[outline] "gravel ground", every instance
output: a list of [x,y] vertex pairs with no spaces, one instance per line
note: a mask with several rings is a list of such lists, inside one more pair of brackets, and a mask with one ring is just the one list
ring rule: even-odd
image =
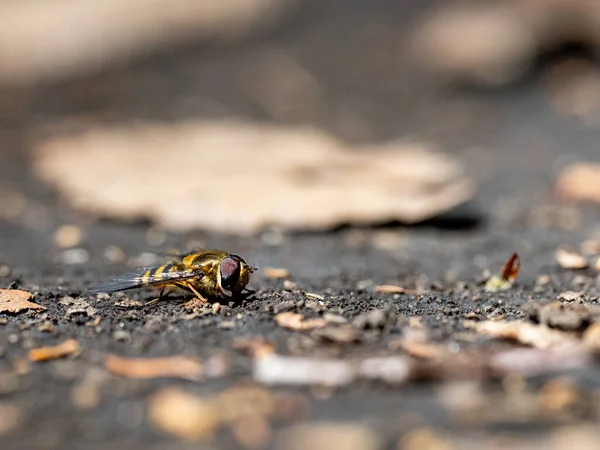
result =
[[[409,22],[414,12],[384,3],[330,2],[329,6],[312,6],[285,31],[201,62],[202,49],[189,49],[69,85],[43,88],[15,101],[22,107],[2,120],[0,188],[21,192],[27,199],[21,215],[0,219],[0,287],[22,289],[34,294],[33,301],[47,310],[0,315],[0,432],[3,448],[76,449],[222,448],[411,449],[486,448],[564,448],[593,448],[597,431],[600,368],[593,358],[565,371],[541,370],[536,376],[481,374],[476,362],[487,363],[490,355],[518,346],[472,330],[469,323],[493,320],[529,319],[530,302],[544,305],[556,300],[589,308],[596,306],[600,281],[596,269],[562,270],[553,255],[560,244],[580,245],[594,233],[599,215],[596,208],[558,204],[550,193],[556,174],[568,160],[600,160],[595,145],[598,132],[567,120],[551,108],[535,73],[520,86],[500,92],[433,93],[406,69],[384,67],[372,74],[362,70],[357,55],[366,54],[381,41],[355,32],[360,24],[380,22],[391,40],[402,36],[394,21]],[[186,234],[157,233],[150,224],[121,224],[82,216],[66,207],[54,193],[30,175],[26,141],[36,126],[55,123],[76,115],[91,115],[104,122],[152,116],[167,120],[216,114],[257,116],[266,120],[314,123],[353,141],[374,141],[409,132],[439,142],[460,159],[480,184],[476,202],[441,218],[409,229],[400,225],[289,235],[270,232],[248,239],[198,232]],[[137,301],[153,298],[149,291],[97,297],[86,293],[88,287],[175,248],[183,249],[196,242],[237,253],[261,268],[249,285],[257,294],[242,304],[200,307],[175,300],[146,308]],[[253,365],[264,361],[239,346],[257,347],[256,335],[265,338],[280,355],[361,360],[373,357],[402,356],[400,365],[379,370],[376,380],[360,379],[337,386],[268,386],[262,394],[270,399],[288,393],[288,407],[276,406],[268,415],[254,402],[251,414],[229,422],[222,417],[214,433],[200,431],[216,421],[205,399],[229,391],[242,411],[245,399],[233,386],[247,386],[253,379]],[[234,75],[274,44],[288,50],[313,71],[330,94],[328,109],[319,116],[269,117],[237,88]],[[104,369],[107,354],[131,357],[195,356],[204,360],[204,375],[195,381],[176,377],[129,378]],[[522,266],[516,285],[503,293],[485,293],[483,283],[490,274],[498,273],[512,252],[519,252]],[[173,422],[193,425],[172,431],[153,412],[161,402],[153,396],[169,387],[181,388],[195,405],[162,402]],[[42,362],[28,362],[28,350],[57,344],[75,338],[81,349],[66,357]],[[429,353],[416,357],[397,345],[411,332],[423,334],[426,351],[444,351],[455,356],[437,364]],[[301,332],[281,327],[274,318],[286,311],[331,322]],[[57,228],[74,224],[84,234],[76,252],[58,247],[54,239]],[[180,99],[190,92],[210,96],[222,106],[218,113],[193,103],[183,112]],[[363,119],[360,131],[345,126],[339,115],[351,109]],[[420,369],[395,383],[381,373],[401,375],[408,359]],[[286,268],[290,275],[286,280],[265,278],[265,267]],[[408,291],[399,293],[376,292],[379,285],[398,285]],[[347,331],[329,338],[321,331],[339,327]],[[166,79],[156,91],[144,80]],[[448,125],[448,119],[459,114],[467,123]],[[207,440],[189,441],[190,428]],[[564,300],[564,292],[575,292],[576,302]],[[531,353],[515,359],[535,360]]]

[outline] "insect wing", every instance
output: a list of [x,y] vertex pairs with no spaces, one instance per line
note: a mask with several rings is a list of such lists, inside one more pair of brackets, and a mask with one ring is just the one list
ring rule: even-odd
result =
[[204,253],[206,251],[203,249],[199,248],[195,248],[184,252],[174,252],[160,253],[161,256],[163,256],[174,259],[175,260],[181,261],[187,257],[192,255]]
[[118,276],[91,289],[90,292],[95,293],[105,293],[121,291],[138,288],[145,286],[149,286],[166,284],[187,279],[200,277],[203,275],[189,270],[169,270],[169,265],[150,268],[141,268]]

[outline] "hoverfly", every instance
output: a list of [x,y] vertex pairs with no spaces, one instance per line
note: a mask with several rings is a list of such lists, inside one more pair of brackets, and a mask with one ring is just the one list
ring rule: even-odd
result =
[[160,266],[140,268],[128,273],[123,274],[91,289],[91,293],[109,293],[145,287],[157,287],[162,289],[158,298],[148,303],[155,303],[163,298],[167,289],[179,289],[193,294],[202,301],[224,299],[228,300],[240,295],[245,290],[244,297],[248,296],[255,292],[246,289],[250,276],[258,267],[249,265],[241,256],[218,250],[205,250],[192,252],[178,256],[177,259]]

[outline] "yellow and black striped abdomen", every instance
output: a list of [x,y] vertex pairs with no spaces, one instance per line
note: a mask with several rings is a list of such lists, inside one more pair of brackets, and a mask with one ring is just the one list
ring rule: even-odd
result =
[[148,269],[143,275],[141,280],[141,284],[146,285],[152,284],[163,283],[167,282],[171,274],[177,272],[181,273],[181,272],[185,271],[185,267],[181,264],[173,263],[169,263],[164,265],[153,268]]
[[141,268],[131,272],[123,274],[92,289],[91,292],[114,292],[138,288],[145,286],[154,286],[174,283],[184,280],[199,277],[196,273],[188,269],[184,263],[169,263],[160,266],[149,268]]

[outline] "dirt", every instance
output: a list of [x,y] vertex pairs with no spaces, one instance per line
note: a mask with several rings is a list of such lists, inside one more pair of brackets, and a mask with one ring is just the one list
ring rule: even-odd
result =
[[[297,394],[309,404],[308,413],[268,419],[273,439],[247,432],[266,429],[263,421],[256,426],[224,424],[212,438],[199,444],[158,429],[147,412],[153,396],[164,387],[180,387],[191,396],[206,398],[252,380],[254,358],[234,345],[242,338],[261,337],[271,342],[277,354],[331,359],[407,355],[389,343],[406,335],[419,318],[427,343],[455,353],[457,364],[463,351],[480,350],[482,360],[496,351],[524,346],[475,334],[464,321],[521,319],[534,323],[527,313],[527,303],[579,302],[590,307],[596,306],[600,284],[594,264],[583,270],[563,270],[555,259],[556,248],[567,244],[576,248],[597,231],[598,210],[591,206],[573,206],[556,201],[551,192],[558,170],[573,159],[597,161],[597,130],[575,124],[552,109],[540,86],[536,71],[524,84],[498,92],[435,91],[407,68],[386,63],[371,72],[364,70],[359,59],[385,42],[398,42],[415,11],[385,1],[366,3],[358,1],[308,5],[299,19],[280,32],[217,55],[206,49],[187,49],[65,86],[42,87],[31,93],[3,93],[2,102],[11,99],[11,114],[2,113],[0,188],[13,194],[0,212],[0,288],[20,288],[33,294],[32,301],[48,309],[0,316],[0,430],[2,448],[79,449],[229,448],[252,448],[253,441],[270,448],[303,448],[295,441],[318,423],[326,427],[309,440],[317,448],[335,448],[341,434],[331,421],[365,426],[356,448],[490,448],[505,438],[529,448],[559,444],[571,434],[581,449],[596,435],[585,424],[597,422],[600,366],[594,359],[532,376],[485,377],[459,384],[445,377],[448,365],[434,369],[441,375],[395,383],[360,379],[336,389],[311,386],[275,386],[268,391]],[[477,201],[442,218],[409,228],[398,224],[290,235],[271,230],[249,239],[204,232],[169,233],[157,241],[153,225],[98,221],[71,211],[54,192],[33,177],[28,164],[27,139],[42,126],[55,126],[76,115],[100,121],[131,120],[148,115],[171,121],[180,117],[221,115],[247,115],[275,122],[311,122],[354,142],[375,141],[408,132],[444,142],[479,181]],[[177,248],[182,250],[197,243],[238,253],[255,265],[287,269],[290,279],[265,278],[259,270],[250,283],[257,294],[243,303],[190,310],[177,299],[146,308],[139,304],[154,297],[146,291],[101,297],[89,295],[86,288]],[[321,114],[269,115],[236,83],[234,74],[274,44],[286,49],[312,70],[328,93],[329,107]],[[205,361],[226,361],[225,368],[196,380],[171,378],[131,379],[106,372],[103,359],[109,354],[130,357],[192,356]],[[308,319],[333,315],[356,331],[332,334],[341,342],[324,342],[317,330],[299,331],[279,327],[273,316],[288,311],[299,313]],[[519,252],[522,267],[514,287],[502,292],[485,292],[486,277],[499,272],[513,252]],[[60,345],[72,338],[80,344],[78,352],[48,361],[26,361],[30,348]],[[76,225],[82,232],[71,249],[57,245],[55,231],[65,225]],[[210,95],[216,102],[180,103],[184,95]],[[559,375],[569,376],[577,388],[547,383]],[[405,287],[407,293],[377,292],[378,284]],[[381,34],[355,31],[370,22],[382,25]],[[289,426],[309,422],[301,433],[290,432]],[[360,316],[381,309],[388,311],[376,318]],[[181,411],[213,411],[196,404]]]

